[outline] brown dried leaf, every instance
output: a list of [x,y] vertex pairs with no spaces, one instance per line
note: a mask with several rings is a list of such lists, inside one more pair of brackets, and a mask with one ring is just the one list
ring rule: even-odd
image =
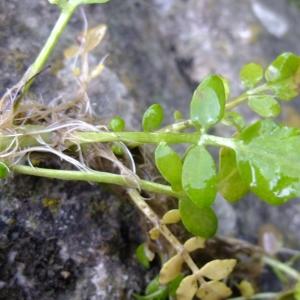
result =
[[188,252],[192,252],[198,249],[202,249],[205,248],[205,239],[204,239],[200,237],[193,237],[189,239],[184,243],[184,247]]
[[161,284],[165,284],[176,278],[180,273],[182,268],[183,261],[184,261],[181,255],[179,254],[177,254],[167,261],[162,267],[161,272],[160,270],[159,280]]
[[212,280],[221,280],[227,277],[232,271],[236,264],[236,260],[234,259],[225,259],[223,260],[214,260],[204,265],[199,271],[199,275],[204,276]]
[[192,300],[197,291],[198,287],[197,280],[194,274],[189,276],[185,277],[181,282],[176,292],[176,299],[179,300]]
[[64,50],[64,56],[67,60],[68,59],[72,58],[78,55],[80,50],[80,47],[76,45],[73,45]]
[[85,36],[84,35],[85,41],[84,48],[84,52],[90,52],[100,44],[102,40],[105,35],[107,28],[107,27],[105,24],[101,24],[88,30]]
[[247,299],[250,299],[255,293],[254,289],[252,285],[249,281],[245,280],[241,281],[241,282],[238,287],[240,291],[242,296]]
[[166,212],[162,218],[162,222],[165,224],[171,224],[178,223],[181,219],[179,209],[171,209],[173,210],[169,210],[167,213]]
[[202,300],[218,300],[225,299],[231,295],[232,293],[231,289],[222,282],[218,281],[213,281],[202,284],[201,286],[197,292],[196,296]]

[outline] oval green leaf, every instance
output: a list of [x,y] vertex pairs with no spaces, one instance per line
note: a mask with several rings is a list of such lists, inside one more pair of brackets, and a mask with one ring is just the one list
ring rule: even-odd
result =
[[190,108],[190,112],[191,118],[195,124],[208,128],[217,123],[223,118],[225,109],[226,95],[223,78],[217,75],[210,75],[204,79],[194,92],[191,102]]
[[259,64],[254,63],[251,63],[244,65],[240,72],[240,77],[242,85],[246,88],[252,88],[255,86],[262,80],[263,76],[263,69],[261,65]]
[[277,98],[281,100],[288,101],[293,99],[299,95],[300,89],[300,66],[297,72],[294,77],[292,77],[273,83],[269,83],[268,86],[272,91]]
[[186,229],[195,236],[199,236],[207,239],[215,235],[218,225],[218,221],[216,216],[212,208],[208,207],[200,208],[193,203],[188,197],[184,199],[180,199],[179,203],[179,207],[182,221]]
[[247,128],[242,132],[236,145],[236,151],[239,171],[242,177],[249,185],[252,191],[269,204],[278,205],[282,204],[293,198],[300,197],[300,139],[300,130],[298,129],[281,126],[270,120],[263,120],[255,123]]
[[156,104],[158,103],[151,105],[145,112],[143,116],[142,124],[144,131],[148,131],[146,132],[152,131],[158,129],[161,125],[163,121],[164,117],[164,113],[163,109],[160,104]]
[[223,197],[228,201],[233,203],[239,200],[248,192],[249,188],[248,184],[244,182],[239,173],[237,165],[235,152],[229,148],[221,148],[219,156],[219,163],[218,186],[218,190]]
[[184,160],[182,174],[182,181],[183,189],[188,196],[198,207],[202,207],[209,206],[214,202],[216,196],[217,190],[217,183],[216,168],[215,163],[212,157],[208,151],[202,146],[198,145],[199,146],[195,146],[189,150]]
[[272,117],[276,117],[280,114],[281,110],[280,104],[273,97],[269,95],[259,95],[255,96],[249,96],[248,100],[248,104],[251,109],[259,115],[266,118]]
[[155,162],[158,169],[161,174],[165,179],[167,181],[171,184],[173,189],[176,190],[181,190],[182,161],[180,156],[170,147],[165,143],[160,143],[156,149],[155,152]]
[[265,76],[266,80],[270,82],[274,82],[282,80],[293,76],[297,71],[297,70],[300,65],[300,57],[292,53],[288,52],[280,54],[266,69]]
[[139,263],[147,269],[150,267],[150,262],[149,255],[150,251],[145,243],[141,243],[137,248],[135,252],[136,256],[137,259]]

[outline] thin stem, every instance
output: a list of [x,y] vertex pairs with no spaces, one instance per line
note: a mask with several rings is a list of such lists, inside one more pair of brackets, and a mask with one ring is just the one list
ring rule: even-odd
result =
[[270,257],[264,256],[263,258],[263,262],[268,265],[283,272],[291,278],[298,281],[300,280],[300,273],[286,264],[274,259]]
[[229,110],[237,106],[248,98],[248,95],[245,93],[242,94],[226,104],[225,108],[228,110]]
[[248,99],[249,96],[257,94],[269,90],[269,86],[265,84],[263,84],[261,85],[245,92],[239,96],[233,99],[229,102],[228,102],[225,107],[228,111],[229,110],[237,106],[243,102]]
[[182,131],[182,130],[194,127],[193,124],[192,120],[188,119],[189,120],[184,120],[167,126],[157,131],[158,132],[167,132]]
[[52,31],[45,44],[37,57],[24,76],[24,82],[29,81],[24,90],[28,90],[30,86],[34,80],[29,80],[41,71],[45,65],[49,57],[53,51],[59,40],[65,28],[73,14],[77,6],[73,5],[64,5],[60,15]]
[[161,223],[159,218],[156,214],[144,200],[142,196],[137,191],[133,189],[128,189],[128,193],[134,203],[141,211],[151,222],[160,232],[176,251],[177,253],[181,255],[186,263],[194,274],[198,272],[199,270],[197,266],[189,254],[184,248],[184,247],[173,234],[168,228],[165,224]]
[[[94,171],[71,171],[40,168],[31,167],[29,166],[16,165],[11,167],[12,171],[19,174],[29,175],[48,178],[64,180],[77,181],[94,182],[101,183],[114,184],[122,186],[131,188],[135,188],[134,184],[130,180],[126,180],[126,177],[121,175],[106,172]],[[165,185],[144,180],[138,178],[136,178],[138,187],[145,191],[152,192],[174,197],[180,197],[180,193],[177,193],[172,190],[170,186]]]

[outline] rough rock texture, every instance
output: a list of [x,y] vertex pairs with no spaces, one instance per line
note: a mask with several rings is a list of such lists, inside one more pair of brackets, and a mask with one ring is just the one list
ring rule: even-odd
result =
[[[218,0],[125,0],[113,0],[108,5],[88,7],[86,11],[90,24],[107,23],[108,33],[104,42],[95,53],[93,60],[99,60],[108,53],[107,67],[99,81],[92,83],[91,97],[97,112],[106,119],[116,112],[125,117],[131,127],[139,126],[142,111],[152,102],[160,101],[167,110],[169,119],[174,109],[180,109],[187,115],[189,101],[193,88],[208,73],[217,72],[227,76],[233,83],[233,94],[239,93],[240,87],[237,80],[239,69],[243,63],[253,60],[266,64],[282,51],[294,51],[300,53],[299,9],[283,0],[250,1]],[[0,299],[88,299],[97,300],[132,299],[132,291],[139,292],[145,285],[145,271],[135,262],[134,249],[144,238],[143,232],[136,223],[139,218],[135,208],[112,194],[102,187],[85,184],[57,182],[18,176],[0,184]],[[0,89],[1,93],[18,79],[30,64],[49,32],[58,12],[56,8],[49,5],[46,0],[0,1]],[[265,223],[273,223],[284,233],[286,246],[300,248],[299,226],[300,222],[299,200],[280,207],[272,208],[250,196],[233,208],[220,199],[221,234],[234,235],[256,241],[258,228]],[[37,80],[35,92],[47,101],[68,88],[68,80],[57,80],[47,72]],[[82,17],[77,13],[54,54],[52,64],[62,64],[62,50],[76,39],[76,35],[82,28]]]

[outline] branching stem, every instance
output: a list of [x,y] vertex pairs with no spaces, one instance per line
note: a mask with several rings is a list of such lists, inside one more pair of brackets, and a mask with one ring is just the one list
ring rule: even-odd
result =
[[132,189],[128,189],[128,193],[130,197],[134,203],[139,209],[147,218],[160,232],[176,251],[177,253],[181,255],[186,263],[190,269],[194,274],[199,270],[197,266],[189,254],[184,248],[183,246],[168,228],[166,225],[161,222],[159,218],[156,214],[144,200],[142,196],[137,192],[139,191]]

